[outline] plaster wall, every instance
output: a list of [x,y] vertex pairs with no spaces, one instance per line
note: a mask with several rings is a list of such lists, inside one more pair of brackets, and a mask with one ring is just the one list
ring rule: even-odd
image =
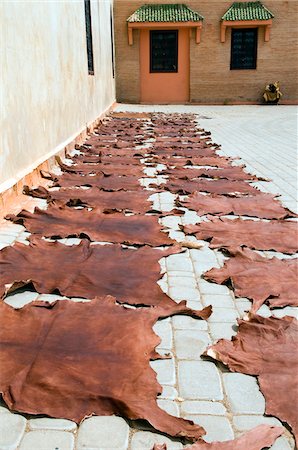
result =
[[73,139],[106,110],[115,101],[115,92],[112,68],[112,55],[110,17],[113,0],[91,0],[92,32],[93,37],[94,75],[88,75],[84,0],[70,1],[66,0],[37,2],[32,0],[1,2],[1,127],[0,168],[0,192],[12,185]]
[[196,44],[194,30],[190,42],[190,101],[194,103],[226,104],[241,103],[260,103],[263,90],[267,83],[279,80],[283,94],[282,103],[298,103],[298,89],[297,85],[298,71],[298,60],[297,56],[298,40],[298,0],[263,0],[263,2],[275,15],[271,31],[270,42],[264,42],[264,27],[259,27],[257,70],[230,70],[231,34],[231,29],[227,28],[226,43],[220,43],[220,20],[222,16],[232,4],[234,0],[152,0],[148,2],[144,0],[114,0],[115,22],[116,54],[117,75],[116,79],[117,93],[117,101],[122,102],[140,102],[140,86],[139,31],[134,31],[134,44],[129,47],[127,37],[127,25],[126,20],[137,8],[146,3],[183,3],[202,14],[204,18],[200,44]]

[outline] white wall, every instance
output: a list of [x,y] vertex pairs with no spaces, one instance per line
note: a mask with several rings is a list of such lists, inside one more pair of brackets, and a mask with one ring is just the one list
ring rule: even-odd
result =
[[29,172],[63,144],[76,136],[86,125],[94,120],[113,103],[115,98],[114,81],[112,76],[110,14],[113,0],[91,0],[91,7],[94,62],[94,76],[88,75],[86,44],[84,0],[42,0],[38,1],[24,0],[20,1],[8,0],[1,2],[1,35],[1,96],[0,100],[1,118],[0,171],[0,190],[8,186]]

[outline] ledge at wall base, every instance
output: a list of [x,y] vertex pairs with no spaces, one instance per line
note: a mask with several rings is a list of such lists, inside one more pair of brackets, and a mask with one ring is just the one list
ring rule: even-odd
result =
[[87,124],[76,133],[60,144],[41,158],[40,158],[24,170],[19,172],[15,178],[12,178],[0,184],[0,212],[5,211],[9,205],[14,201],[14,199],[22,193],[23,187],[25,185],[31,186],[35,185],[42,184],[43,180],[40,176],[40,170],[50,171],[56,164],[55,156],[59,155],[59,156],[64,157],[66,152],[68,152],[73,149],[76,144],[80,144],[84,142],[88,134],[94,130],[100,123],[103,118],[115,108],[116,103],[114,102],[110,107],[105,110],[102,114],[93,121]]

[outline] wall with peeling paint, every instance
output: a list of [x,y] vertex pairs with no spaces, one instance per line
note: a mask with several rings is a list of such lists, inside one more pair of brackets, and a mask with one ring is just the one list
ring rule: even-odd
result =
[[93,121],[113,103],[115,98],[114,81],[112,70],[112,59],[110,17],[113,0],[91,0],[94,65],[94,76],[88,75],[84,0],[70,1],[66,0],[37,2],[33,1],[20,2],[12,0],[1,4],[1,45],[2,49],[1,64],[1,119],[2,123],[0,157],[0,192],[30,171],[82,131],[87,124]]

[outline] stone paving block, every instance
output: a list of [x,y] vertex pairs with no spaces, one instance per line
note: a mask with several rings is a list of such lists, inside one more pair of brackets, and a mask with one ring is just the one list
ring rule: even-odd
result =
[[188,414],[203,415],[201,414],[215,415],[219,416],[220,415],[225,415],[226,411],[225,407],[222,403],[218,402],[204,401],[183,401],[181,404],[181,414],[183,415]]
[[276,418],[274,417],[267,417],[260,415],[239,415],[233,417],[234,428],[240,431],[247,431],[259,425],[263,424],[279,426],[282,426],[281,422]]
[[182,231],[170,230],[169,235],[170,238],[177,241],[178,242],[182,242],[186,240],[185,238],[185,234]]
[[73,434],[69,432],[49,430],[39,430],[37,431],[31,431],[25,434],[25,435],[18,450],[74,450],[74,438]]
[[215,252],[209,248],[205,241],[202,242],[204,242],[204,246],[200,249],[192,249],[190,250],[190,254],[192,261],[197,262],[199,262],[203,260],[206,261],[213,262],[215,265],[217,262],[217,260]]
[[238,414],[264,414],[265,410],[265,401],[264,397],[260,391],[256,378],[248,375],[237,373],[225,373],[223,376],[224,385],[228,401],[231,407],[232,412]]
[[177,398],[178,397],[178,393],[176,389],[177,388],[175,388],[171,386],[164,385],[163,387],[162,385],[162,393],[159,398],[162,399],[170,399],[172,400]]
[[76,430],[77,426],[75,422],[69,420],[63,419],[58,419],[50,418],[44,417],[46,418],[38,418],[30,419],[28,423],[30,428],[33,430],[40,429],[58,430],[63,431],[72,431]]
[[6,409],[0,416],[0,450],[15,450],[18,446],[22,438],[25,431],[26,425],[26,420],[23,416],[11,413]]
[[158,399],[157,402],[160,408],[164,410],[170,414],[171,415],[178,417],[180,416],[179,408],[176,402],[170,400],[164,399]]
[[294,450],[294,444],[290,445],[290,444],[285,437],[279,437],[271,447],[270,450]]
[[176,255],[171,255],[167,257],[166,264],[167,269],[169,272],[174,271],[187,272],[191,272],[192,274],[192,270],[193,270],[191,261],[189,257],[184,256],[184,254],[174,254]]
[[202,303],[198,301],[187,300],[187,307],[188,307],[195,310],[200,310],[204,308],[202,307],[204,307]]
[[233,323],[237,324],[237,318],[239,318],[239,314],[237,310],[233,308],[217,308],[213,307],[211,316],[208,318],[208,322],[211,323]]
[[175,368],[174,359],[168,359],[164,360],[150,361],[150,365],[157,374],[157,379],[160,384],[170,385],[174,385],[176,381]]
[[273,310],[272,313],[275,317],[281,318],[285,316],[291,316],[296,318],[297,320],[298,318],[298,308],[296,307],[285,307],[285,308]]
[[268,306],[264,304],[259,309],[257,312],[257,314],[263,317],[269,317],[271,316],[271,312]]
[[182,361],[178,363],[178,377],[179,391],[182,398],[187,399],[214,400],[223,400],[223,393],[219,373],[217,367],[213,362],[205,361]]
[[174,333],[174,338],[176,353],[178,359],[186,359],[199,360],[201,355],[211,343],[208,333],[203,331],[191,330],[176,330]]
[[10,245],[15,241],[16,237],[17,236],[12,235],[0,234],[0,242],[1,244]]
[[216,308],[235,308],[235,304],[233,299],[231,295],[225,294],[221,295],[217,295],[213,294],[214,295],[207,294],[203,294],[202,297],[202,301],[205,306],[211,305]]
[[173,299],[177,301],[185,300],[196,301],[200,301],[200,294],[198,290],[199,289],[183,286],[177,286],[173,287],[169,287],[169,296]]
[[235,324],[231,323],[210,323],[209,326],[211,336],[213,339],[213,343],[218,340],[223,338],[226,339],[230,340],[232,336],[236,335],[237,333],[237,328],[238,328]]
[[12,294],[5,298],[4,302],[9,305],[16,309],[22,308],[24,306],[36,300],[39,296],[40,295],[36,292],[26,291],[23,291],[25,292]]
[[174,216],[168,216],[159,220],[160,223],[165,227],[167,227],[176,230],[180,230],[180,226],[182,223],[180,217]]
[[167,450],[179,450],[183,448],[182,444],[178,442],[175,442],[164,436],[163,435],[151,433],[152,432],[139,431],[133,435],[131,443],[131,450],[152,450],[154,444],[167,444]]
[[184,330],[182,329],[191,330],[199,330],[204,331],[208,329],[208,325],[206,321],[204,320],[195,319],[191,317],[187,316],[174,316],[172,319],[173,327],[176,329]]
[[159,346],[156,348],[170,349],[172,348],[172,344],[173,336],[171,324],[169,321],[161,320],[156,323],[153,328],[154,332],[161,338],[161,342]]
[[[168,281],[169,287],[174,288],[183,288],[188,287],[186,288],[196,289],[197,285],[196,281],[194,277],[187,276],[176,276],[172,275],[173,273],[174,272],[170,272],[171,275],[168,277]],[[181,275],[181,271],[180,274]]]
[[212,261],[204,260],[203,258],[199,261],[193,261],[193,264],[195,272],[197,275],[201,275],[205,272],[213,268],[217,268],[219,267],[219,263],[216,261]]
[[206,431],[206,435],[202,437],[206,442],[219,441],[226,441],[234,439],[234,434],[233,430],[229,421],[226,417],[219,416],[205,415],[190,415],[188,414],[183,417],[192,420],[197,424],[202,426]]
[[83,450],[87,449],[98,450],[110,449],[117,450],[126,450],[128,446],[129,432],[129,427],[125,420],[119,417],[113,416],[94,416],[83,421],[78,430],[77,442],[76,446],[77,450]]
[[199,278],[199,288],[201,293],[204,294],[229,294],[230,292],[227,286],[214,283],[210,283],[205,280],[201,278]]
[[242,317],[251,309],[252,303],[248,301],[244,302],[246,301],[237,302],[235,301],[237,309],[239,312],[241,317]]

